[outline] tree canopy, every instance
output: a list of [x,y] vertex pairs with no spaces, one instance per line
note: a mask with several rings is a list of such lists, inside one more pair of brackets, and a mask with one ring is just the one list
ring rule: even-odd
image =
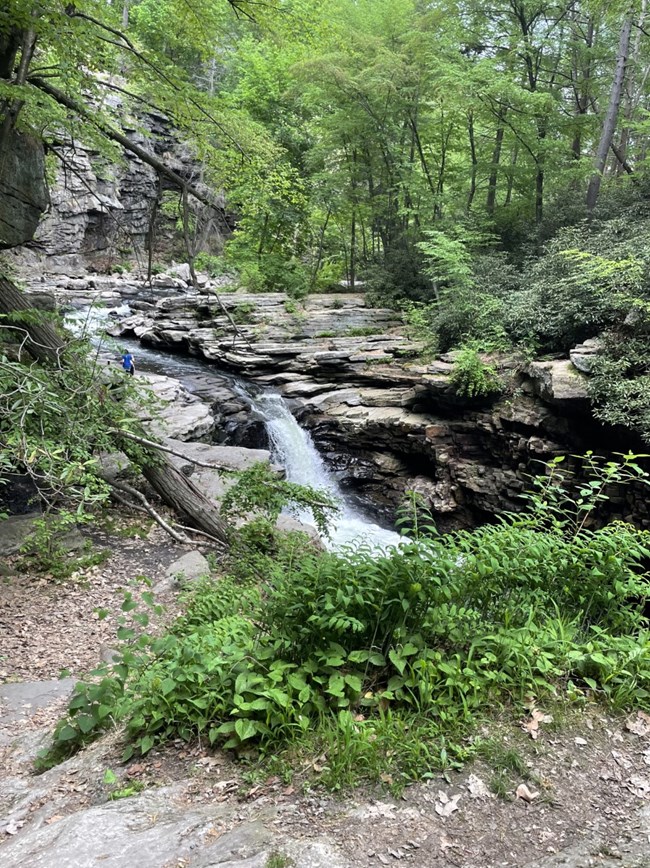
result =
[[0,13],[0,114],[37,133],[54,151],[64,135],[96,145],[103,154],[115,144],[116,112],[160,111],[195,149],[211,188],[225,190],[237,223],[228,254],[250,286],[305,291],[345,278],[351,285],[380,273],[382,289],[395,280],[414,298],[431,292],[419,245],[432,231],[445,233],[460,223],[495,235],[505,247],[548,236],[561,223],[596,207],[602,179],[637,178],[644,173],[648,140],[646,1],[608,4],[591,0],[483,3],[463,0],[334,0],[326,5],[309,0],[120,0],[116,3],[9,0]]

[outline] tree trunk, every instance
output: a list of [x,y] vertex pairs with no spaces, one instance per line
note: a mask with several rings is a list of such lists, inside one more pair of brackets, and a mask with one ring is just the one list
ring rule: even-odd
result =
[[356,211],[353,209],[351,221],[350,244],[349,284],[350,291],[354,292],[356,279]]
[[501,109],[497,118],[498,124],[497,130],[495,136],[495,141],[492,159],[492,166],[488,182],[488,190],[486,204],[487,213],[492,217],[495,209],[498,171],[504,135],[503,117],[505,113],[505,109]]
[[627,162],[627,150],[630,140],[631,131],[630,127],[640,96],[645,90],[645,86],[649,70],[647,65],[642,75],[638,77],[638,68],[642,36],[645,32],[644,28],[647,11],[648,0],[642,0],[640,13],[636,26],[636,31],[629,54],[629,64],[631,68],[628,78],[625,99],[625,106],[623,114],[625,120],[619,143],[615,152],[617,159],[615,166],[615,174],[620,175],[625,171],[630,175],[633,171]]
[[205,496],[192,481],[179,470],[167,454],[155,451],[155,460],[142,467],[143,475],[162,500],[176,511],[188,516],[192,523],[221,542],[227,544],[229,538],[227,525],[221,517],[215,503]]
[[[9,328],[15,332],[17,339],[28,353],[36,360],[42,363],[59,365],[61,361],[61,354],[65,347],[65,342],[59,335],[53,325],[46,321],[37,322],[41,312],[34,309],[29,303],[28,298],[8,279],[0,274],[0,314],[10,318],[0,320],[0,327]],[[25,317],[21,319],[20,312],[25,312]]]
[[514,184],[514,176],[518,155],[518,148],[516,144],[512,151],[512,155],[507,177],[507,185],[506,194],[504,202],[504,206],[510,206]]
[[466,207],[467,214],[471,211],[474,198],[476,191],[477,162],[474,123],[474,117],[471,111],[468,114],[468,133],[470,149],[471,166],[470,185]]
[[587,208],[589,212],[593,211],[597,203],[604,169],[615,131],[624,85],[632,24],[631,10],[624,21],[621,29],[616,67],[610,93],[609,103],[600,138],[595,160],[595,171],[589,183],[586,200]]
[[579,160],[581,156],[582,144],[582,121],[587,113],[590,102],[590,91],[592,72],[591,50],[594,42],[594,26],[593,19],[589,16],[586,34],[584,38],[585,45],[588,50],[586,61],[584,61],[581,69],[580,59],[577,55],[577,51],[574,48],[573,68],[572,73],[574,93],[576,105],[576,124],[574,136],[571,147],[574,159]]

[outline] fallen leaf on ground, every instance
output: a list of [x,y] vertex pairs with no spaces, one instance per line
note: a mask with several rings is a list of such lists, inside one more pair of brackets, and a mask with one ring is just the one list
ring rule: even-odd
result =
[[526,784],[521,784],[517,787],[516,794],[515,792],[516,797],[528,803],[530,803],[535,799],[539,797],[539,792],[531,792]]
[[48,825],[52,824],[59,821],[63,819],[63,815],[53,815],[53,816],[45,820],[45,824]]
[[521,727],[523,731],[528,733],[534,739],[538,738],[540,723],[545,723],[552,722],[553,718],[552,715],[548,715],[536,708],[532,708],[530,712],[530,719],[521,722]]
[[475,799],[480,798],[486,798],[492,796],[484,781],[474,774],[471,774],[467,781],[467,787],[470,793],[470,797]]
[[627,730],[641,737],[644,737],[650,735],[650,715],[640,710],[635,717],[629,718],[626,722],[625,726]]
[[[457,794],[450,798],[440,791],[439,794],[440,801],[435,806],[435,810],[437,814],[443,817],[449,817],[454,811],[458,810],[458,802],[460,798],[460,794]],[[444,796],[444,799],[440,797]]]

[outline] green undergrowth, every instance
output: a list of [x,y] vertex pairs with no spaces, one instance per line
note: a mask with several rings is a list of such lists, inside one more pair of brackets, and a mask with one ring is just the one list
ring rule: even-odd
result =
[[[589,526],[614,485],[646,478],[632,456],[605,464],[587,455],[592,481],[575,491],[557,461],[528,494],[528,511],[483,528],[439,535],[414,504],[408,520],[409,539],[381,556],[361,546],[334,553],[317,550],[300,534],[280,535],[259,523],[243,532],[222,577],[207,577],[186,592],[183,613],[165,635],[153,638],[122,626],[123,654],[95,683],[78,685],[67,718],[59,724],[48,760],[68,754],[104,728],[119,722],[127,734],[126,757],[143,754],[169,739],[205,739],[210,745],[257,757],[280,768],[307,769],[332,790],[372,779],[399,791],[406,783],[461,765],[476,751],[475,724],[504,709],[519,708],[531,695],[540,702],[573,703],[600,700],[616,708],[650,708],[650,637],[644,611],[648,588],[649,533],[620,522],[601,527]],[[139,605],[132,595],[123,610],[136,617]],[[147,593],[145,606],[156,605]]]

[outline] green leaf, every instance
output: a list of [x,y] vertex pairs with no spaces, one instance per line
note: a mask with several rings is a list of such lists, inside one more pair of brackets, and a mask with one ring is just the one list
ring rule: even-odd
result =
[[400,675],[403,675],[406,666],[406,662],[399,654],[394,648],[389,651],[389,658],[394,667],[396,668]]
[[344,694],[345,681],[343,676],[337,673],[330,676],[326,692],[336,697],[342,697]]
[[175,689],[176,685],[176,681],[170,677],[166,677],[160,684],[160,689],[161,693],[165,696]]
[[78,738],[78,733],[76,729],[69,725],[65,725],[56,735],[58,741],[67,741]]
[[235,722],[235,731],[238,737],[242,742],[253,737],[258,733],[254,722],[248,719],[240,719]]
[[153,737],[149,735],[145,735],[138,743],[139,747],[142,754],[143,755],[147,754],[153,747],[155,742]]
[[353,691],[357,693],[361,692],[362,688],[362,680],[357,676],[350,674],[346,674],[344,678],[345,682]]
[[75,717],[75,722],[78,726],[82,733],[87,734],[96,726],[97,722],[95,718],[88,714],[80,714]]

